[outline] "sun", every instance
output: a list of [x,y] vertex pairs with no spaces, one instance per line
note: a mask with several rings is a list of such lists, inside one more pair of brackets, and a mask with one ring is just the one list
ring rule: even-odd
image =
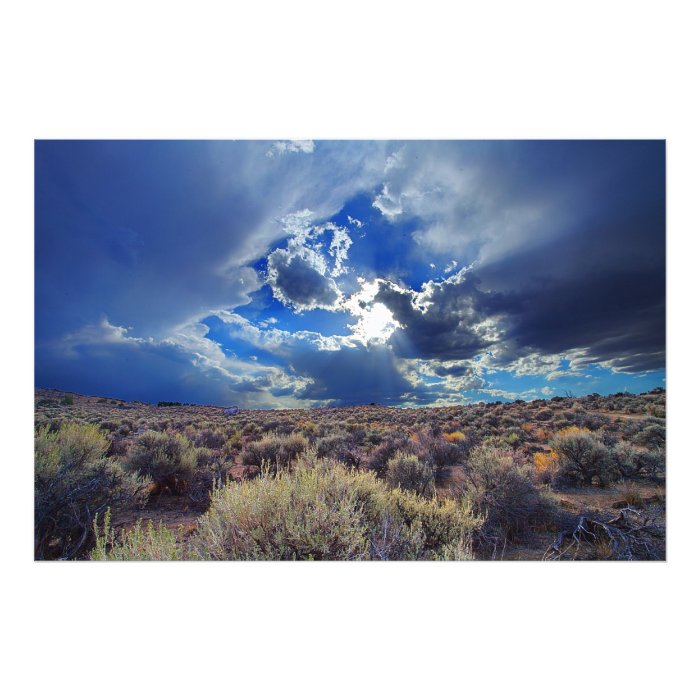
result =
[[374,303],[362,309],[357,323],[350,328],[353,332],[353,336],[366,345],[371,342],[375,342],[384,343],[400,325],[394,318],[391,311],[382,303]]

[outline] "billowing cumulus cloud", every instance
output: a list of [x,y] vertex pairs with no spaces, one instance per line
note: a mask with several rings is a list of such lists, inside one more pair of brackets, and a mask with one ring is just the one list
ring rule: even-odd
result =
[[318,308],[332,309],[338,301],[341,294],[334,280],[326,275],[325,262],[311,250],[293,252],[277,249],[268,258],[268,283],[271,287],[276,298],[298,310]]
[[331,309],[336,307],[343,296],[334,278],[347,272],[345,264],[352,241],[346,228],[328,222],[313,226],[313,211],[303,210],[289,215],[282,220],[283,230],[289,237],[284,248],[275,249],[267,258],[267,282],[278,300],[298,311],[320,308]]
[[472,358],[499,340],[502,333],[497,315],[488,316],[484,309],[484,294],[477,289],[475,277],[465,268],[443,282],[429,282],[424,284],[419,292],[382,280],[374,300],[383,304],[389,309],[400,326],[389,340],[399,356],[443,359],[459,359]]

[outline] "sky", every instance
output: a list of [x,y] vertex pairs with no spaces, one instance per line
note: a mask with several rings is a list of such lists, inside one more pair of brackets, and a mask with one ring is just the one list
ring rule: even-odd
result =
[[35,141],[35,386],[147,402],[167,401],[260,408],[288,408],[377,403],[400,406],[424,406],[642,391],[665,385],[665,142],[651,141]]

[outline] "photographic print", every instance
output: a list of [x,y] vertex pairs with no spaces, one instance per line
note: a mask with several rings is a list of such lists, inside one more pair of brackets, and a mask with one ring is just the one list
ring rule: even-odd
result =
[[483,141],[407,140],[58,141],[35,141],[35,312],[34,559],[81,560],[599,561],[665,560],[666,446],[666,145],[658,140]]

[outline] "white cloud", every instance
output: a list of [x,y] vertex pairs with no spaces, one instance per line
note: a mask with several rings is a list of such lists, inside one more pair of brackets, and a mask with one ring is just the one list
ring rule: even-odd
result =
[[563,185],[557,190],[537,191],[530,187],[528,179],[515,176],[518,166],[508,159],[508,148],[492,144],[466,142],[456,148],[454,142],[410,142],[386,159],[380,193],[375,196],[373,206],[391,221],[410,216],[421,220],[413,238],[429,252],[446,255],[458,248],[466,257],[477,260],[482,264],[496,260],[517,249],[529,246],[561,232],[563,222],[572,220],[574,216],[571,206],[577,194],[569,185],[569,190]]
[[315,149],[315,145],[313,140],[290,140],[288,141],[278,141],[274,143],[272,147],[268,150],[266,154],[268,158],[272,158],[278,155],[282,155],[286,153],[304,153],[308,154],[313,153]]
[[389,155],[386,160],[385,165],[384,172],[387,173],[392,170],[404,168],[404,156],[406,149],[405,145],[397,151]]
[[395,194],[391,192],[388,185],[385,183],[382,189],[382,193],[373,200],[372,206],[377,209],[386,217],[391,220],[395,219],[403,213],[403,208],[401,203],[402,193]]
[[307,209],[291,213],[281,219],[283,231],[289,236],[285,248],[274,249],[267,257],[268,272],[266,280],[278,300],[298,311],[320,308],[331,310],[338,308],[344,296],[334,279],[347,272],[345,264],[352,242],[347,228],[329,222],[313,225],[314,213]]
[[[188,322],[174,328],[168,336],[160,340],[128,336],[125,328],[113,325],[105,318],[100,323],[87,325],[48,348],[48,358],[60,355],[66,377],[70,378],[77,391],[81,391],[81,381],[94,382],[97,376],[102,376],[106,394],[146,399],[157,392],[165,400],[183,400],[204,403],[239,403],[248,407],[285,407],[310,405],[298,398],[313,380],[286,371],[279,366],[263,364],[252,358],[243,359],[225,353],[218,343],[206,337],[209,329],[204,323]],[[126,365],[130,370],[117,376],[111,369]]]
[[100,345],[107,345],[145,342],[143,339],[126,335],[130,329],[111,324],[105,316],[96,324],[87,324],[74,332],[66,334],[53,344],[53,349],[68,356],[77,356],[78,351],[81,346]]

